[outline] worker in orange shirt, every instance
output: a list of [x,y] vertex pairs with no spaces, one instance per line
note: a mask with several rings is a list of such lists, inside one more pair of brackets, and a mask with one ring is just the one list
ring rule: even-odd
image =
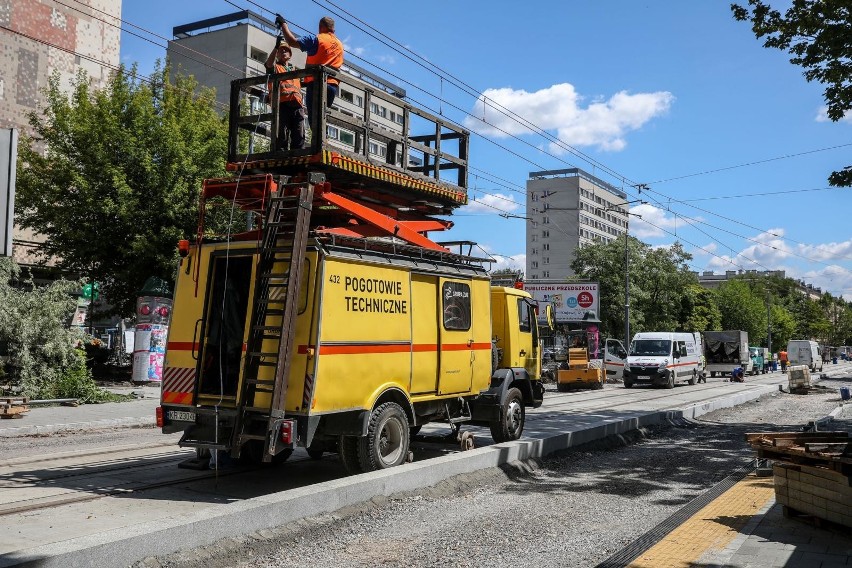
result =
[[[289,149],[300,149],[305,147],[305,127],[304,122],[305,114],[300,81],[298,78],[284,79],[279,82],[278,140],[277,149],[287,150],[289,141]],[[283,42],[283,38],[279,36],[275,48],[266,60],[265,65],[268,74],[277,74],[296,70],[290,62],[292,51],[289,45]],[[274,92],[270,81],[268,88],[270,96]]]
[[[298,38],[291,32],[285,20],[280,14],[276,14],[276,24],[281,30],[287,43],[292,47],[297,47],[307,54],[306,67],[314,65],[323,65],[339,71],[344,62],[344,48],[342,42],[335,36],[335,23],[333,18],[327,16],[320,19],[318,28],[319,32],[317,36],[308,35]],[[307,107],[308,116],[311,127],[315,128],[316,116],[312,107],[314,92],[313,85],[314,77],[306,77],[303,81],[306,87]],[[330,107],[338,93],[339,80],[329,76],[326,87],[326,105]]]
[[788,362],[788,355],[786,351],[780,351],[779,354],[779,361],[781,366],[781,370],[782,372],[786,372],[786,370]]

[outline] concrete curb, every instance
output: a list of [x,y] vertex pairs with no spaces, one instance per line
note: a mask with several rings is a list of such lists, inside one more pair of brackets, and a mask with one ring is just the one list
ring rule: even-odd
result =
[[127,418],[105,419],[93,421],[48,425],[32,425],[15,428],[0,429],[0,439],[51,434],[64,432],[93,431],[120,427],[125,428],[150,427],[155,425],[155,419],[151,417],[125,417]]
[[600,424],[537,439],[526,439],[476,449],[381,471],[358,475],[233,503],[224,508],[213,511],[205,510],[182,516],[163,519],[97,534],[10,553],[0,559],[0,568],[19,566],[65,568],[131,564],[144,558],[209,545],[219,540],[269,529],[305,518],[328,513],[381,496],[387,496],[434,485],[449,478],[522,460],[544,457],[557,451],[615,435],[685,417],[693,418],[714,410],[753,400],[777,388],[768,386],[684,408],[630,415],[623,418],[606,420]]

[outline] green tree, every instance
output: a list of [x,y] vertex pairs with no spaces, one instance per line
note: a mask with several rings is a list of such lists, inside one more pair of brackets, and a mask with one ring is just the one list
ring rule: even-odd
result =
[[796,326],[796,320],[788,310],[782,306],[778,305],[772,305],[770,309],[772,326],[772,351],[777,352],[781,350],[785,350],[788,342],[793,338]]
[[682,300],[680,320],[685,331],[701,331],[721,329],[721,313],[716,302],[716,297],[713,292],[696,284],[690,284],[686,290]]
[[746,280],[734,279],[724,283],[716,290],[717,304],[721,314],[721,328],[727,330],[742,330],[748,332],[750,344],[754,345],[760,343],[760,338],[765,338],[768,327],[765,301],[763,296],[752,288]]
[[180,77],[172,85],[167,68],[158,68],[149,84],[138,79],[134,69],[118,71],[104,90],[92,91],[84,74],[78,75],[70,95],[62,93],[55,75],[46,89],[46,108],[29,116],[36,138],[22,142],[17,177],[17,222],[47,237],[41,253],[57,259],[59,268],[100,284],[101,291],[116,313],[131,313],[137,292],[148,277],[155,276],[172,281],[177,240],[196,233],[198,200],[202,179],[224,175],[227,127],[214,107],[214,93],[206,89],[195,95],[195,79]]
[[690,284],[697,284],[697,280],[686,263],[693,258],[683,248],[681,244],[677,242],[667,248],[649,248],[642,260],[640,285],[646,293],[638,298],[637,307],[643,312],[646,330],[667,331],[696,331],[692,329],[686,329],[685,325],[688,315],[682,312],[683,305],[688,305],[687,292]]
[[[624,332],[624,321],[625,299],[624,288],[625,284],[624,237],[609,243],[600,243],[578,248],[571,263],[572,269],[578,277],[598,282],[599,286],[599,318],[602,322],[600,326],[601,333],[608,337],[622,337]],[[635,277],[638,273],[636,267],[648,248],[645,244],[632,237],[628,237],[628,246],[630,275],[630,293],[631,305],[630,318],[631,332],[643,319],[641,313],[631,306],[639,295],[643,293],[636,283]]]
[[57,280],[46,286],[36,286],[11,259],[0,257],[0,342],[5,348],[8,359],[4,369],[4,383],[20,386],[24,395],[35,399],[78,398],[85,402],[118,399],[97,386],[86,367],[84,354],[73,346],[84,339],[82,334],[67,327],[76,304],[71,292],[79,290],[80,282]]
[[[772,8],[770,3],[759,0],[748,0],[748,5],[730,4],[734,18],[740,21],[750,21],[756,38],[764,40],[764,47],[785,50],[791,55],[790,62],[804,68],[804,76],[807,81],[817,81],[825,86],[824,99],[827,105],[827,116],[834,121],[841,120],[852,107],[852,43],[848,40],[852,35],[852,11],[847,0],[792,0],[784,13]],[[830,174],[829,183],[839,186],[852,186],[852,171],[842,170]]]
[[[653,248],[632,237],[627,237],[628,259],[630,278],[630,319],[631,333],[648,330],[695,331],[688,327],[690,301],[688,297],[690,286],[698,283],[686,264],[691,257],[678,242],[668,248]],[[621,238],[609,243],[600,243],[582,247],[576,251],[571,266],[577,276],[599,282],[602,330],[609,337],[621,337],[624,329],[625,239]]]

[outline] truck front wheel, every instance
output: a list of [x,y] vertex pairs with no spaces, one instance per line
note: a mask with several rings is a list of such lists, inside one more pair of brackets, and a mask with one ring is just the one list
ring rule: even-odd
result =
[[408,456],[409,446],[409,424],[406,414],[400,406],[393,402],[387,402],[374,409],[370,418],[367,435],[359,440],[358,457],[362,470],[366,472],[389,468],[404,463]]
[[525,410],[522,396],[520,390],[516,388],[510,388],[507,392],[501,406],[500,418],[490,423],[490,427],[492,438],[495,443],[499,443],[516,440],[520,437],[523,431],[525,420]]

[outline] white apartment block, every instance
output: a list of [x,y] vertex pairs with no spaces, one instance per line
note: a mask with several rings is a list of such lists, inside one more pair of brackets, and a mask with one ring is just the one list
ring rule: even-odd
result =
[[561,280],[575,275],[569,266],[578,247],[597,242],[611,242],[628,231],[628,217],[627,195],[621,190],[578,168],[531,172],[527,181],[526,274],[528,280],[548,279]]

